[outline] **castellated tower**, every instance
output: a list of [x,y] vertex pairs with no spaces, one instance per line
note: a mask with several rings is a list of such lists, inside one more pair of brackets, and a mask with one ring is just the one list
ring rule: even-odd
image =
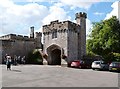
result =
[[80,13],[76,13],[76,18],[75,19],[77,24],[80,25],[80,29],[78,29],[78,59],[81,59],[85,54],[86,56],[86,22],[87,14],[83,12],[83,14],[81,11]]
[[76,13],[76,17],[75,18],[77,22],[77,23],[72,22],[67,20],[68,21],[59,22],[59,20],[54,21],[53,20],[50,24],[46,25],[43,26],[43,52],[48,55],[47,60],[48,64],[53,65],[58,65],[65,64],[67,61],[67,64],[72,63],[70,62],[74,60],[78,60],[82,59],[83,56],[86,55],[86,20],[87,16],[86,13],[79,12],[81,13]]
[[31,27],[30,28],[30,38],[34,38],[34,26],[33,26]]

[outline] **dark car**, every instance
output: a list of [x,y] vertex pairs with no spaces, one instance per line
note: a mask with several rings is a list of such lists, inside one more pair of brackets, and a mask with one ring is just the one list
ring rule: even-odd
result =
[[109,71],[113,71],[120,72],[120,62],[112,62],[109,66]]
[[86,69],[91,68],[91,63],[89,61],[85,61],[81,60],[80,63],[80,67],[78,68],[88,68]]

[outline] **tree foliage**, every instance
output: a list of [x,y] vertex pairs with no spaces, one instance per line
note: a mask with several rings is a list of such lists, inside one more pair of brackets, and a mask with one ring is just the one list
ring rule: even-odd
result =
[[119,21],[116,16],[114,16],[109,19],[101,21],[102,22],[93,23],[93,26],[92,31],[90,35],[88,40],[87,41],[87,50],[88,54],[92,54],[90,53],[103,56],[103,58],[107,61],[120,61],[120,25]]
[[42,54],[36,49],[34,50],[33,51],[29,53],[27,62],[31,64],[43,64],[43,61]]

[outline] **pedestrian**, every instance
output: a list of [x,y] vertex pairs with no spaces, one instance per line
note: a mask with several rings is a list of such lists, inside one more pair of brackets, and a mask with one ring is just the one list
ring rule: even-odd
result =
[[19,57],[17,59],[19,64],[21,64],[21,56],[17,56]]
[[22,64],[25,64],[25,56],[23,56],[21,60]]
[[6,60],[7,70],[11,70],[11,56],[7,56],[7,62]]
[[14,55],[14,63],[15,67],[17,64],[17,57],[18,56]]

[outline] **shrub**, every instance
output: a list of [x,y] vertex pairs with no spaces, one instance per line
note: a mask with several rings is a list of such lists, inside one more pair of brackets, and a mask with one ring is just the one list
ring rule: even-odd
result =
[[43,59],[41,54],[38,50],[34,50],[28,54],[28,59],[27,63],[34,64],[43,64]]

